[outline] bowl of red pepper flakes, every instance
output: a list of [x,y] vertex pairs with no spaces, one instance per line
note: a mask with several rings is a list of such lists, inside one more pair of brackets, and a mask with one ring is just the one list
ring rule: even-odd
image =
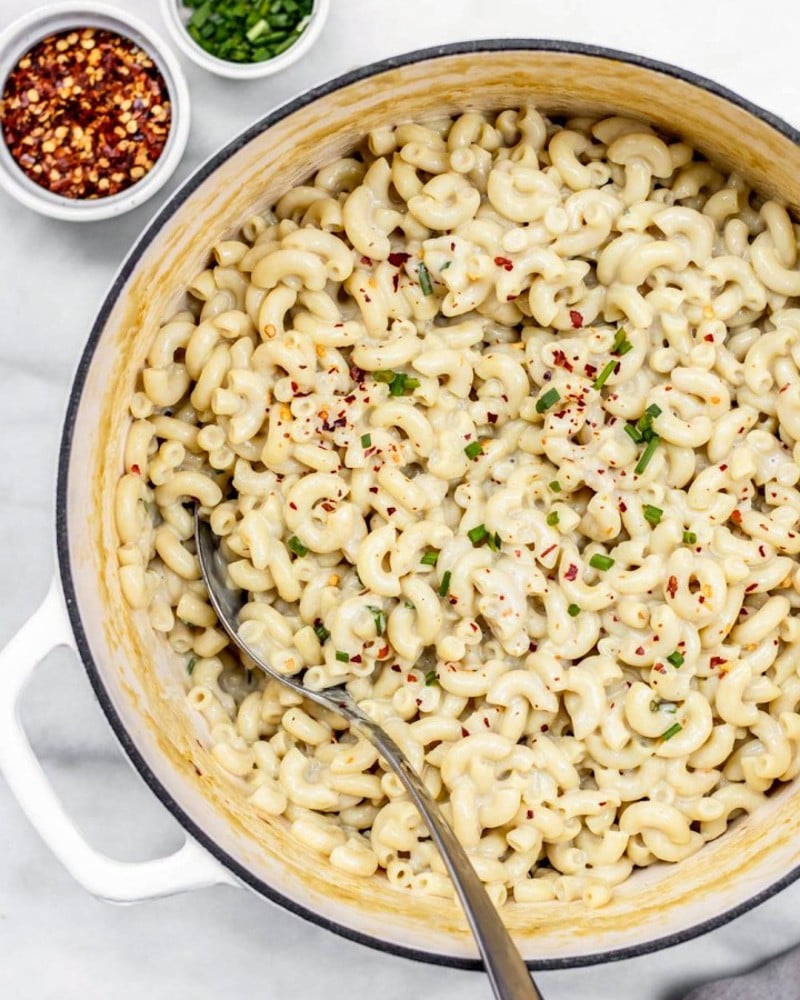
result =
[[93,3],[74,4],[36,10],[13,24],[0,38],[0,184],[21,203],[53,218],[87,221],[115,216],[136,207],[161,188],[174,171],[184,151],[189,129],[189,94],[180,67],[171,52],[148,27],[121,11]]

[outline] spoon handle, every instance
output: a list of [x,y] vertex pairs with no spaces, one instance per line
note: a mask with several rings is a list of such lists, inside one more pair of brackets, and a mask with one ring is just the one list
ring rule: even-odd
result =
[[378,725],[359,711],[348,714],[381,753],[400,779],[423,817],[453,882],[474,936],[495,995],[500,1000],[542,1000],[527,968],[464,849],[420,778],[394,740]]

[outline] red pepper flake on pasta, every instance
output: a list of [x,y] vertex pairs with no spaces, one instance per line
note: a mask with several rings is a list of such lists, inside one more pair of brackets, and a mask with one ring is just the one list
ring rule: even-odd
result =
[[678,582],[676,576],[670,576],[667,583],[667,592],[670,597],[674,599],[677,593],[678,587]]
[[131,40],[106,30],[86,27],[50,35],[38,42],[13,67],[5,83],[0,104],[0,125],[10,154],[28,178],[53,193],[75,200],[89,200],[114,196],[141,180],[153,167],[166,146],[171,124],[171,105],[165,80],[150,56]]
[[391,252],[388,256],[388,262],[395,267],[400,267],[406,263],[410,259],[411,255],[405,252]]
[[502,256],[498,256],[494,258],[494,262],[496,266],[501,267],[507,271],[513,270],[514,266],[513,262],[509,259]]
[[575,310],[570,310],[569,314],[571,325],[573,329],[579,329],[583,327],[583,316],[579,311]]

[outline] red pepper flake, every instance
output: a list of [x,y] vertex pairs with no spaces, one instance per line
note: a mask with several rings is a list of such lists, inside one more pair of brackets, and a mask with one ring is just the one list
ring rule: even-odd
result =
[[713,343],[714,339],[713,335],[709,334],[708,334],[704,336],[704,341]]
[[738,509],[734,509],[730,516],[730,520],[734,522],[737,525],[741,525],[742,521],[742,514]]
[[390,517],[391,516],[396,512],[396,508],[394,507],[387,507],[387,513]]
[[362,658],[360,654],[356,654],[350,657],[350,662],[356,663],[360,663],[362,662]]
[[487,419],[490,424],[496,424],[498,419],[498,415],[490,412],[491,413],[487,413]]
[[570,310],[569,313],[570,321],[573,329],[579,329],[583,327],[583,316],[579,311],[575,310]]
[[713,669],[727,662],[726,658],[718,656],[711,656],[709,663],[710,668]]
[[332,512],[335,510],[335,506],[331,503],[326,501],[320,504],[321,508],[327,512]]
[[677,593],[678,585],[678,579],[674,576],[670,576],[667,583],[667,592],[670,597],[674,599]]
[[728,467],[727,464],[721,464],[719,467],[720,471],[725,472],[723,471],[727,471]]
[[578,567],[574,564],[570,564],[564,575],[566,580],[570,581],[574,581],[577,577],[578,571]]
[[392,664],[390,668],[393,672],[401,672],[401,667],[397,664]]
[[470,736],[470,732],[467,728],[462,726],[461,729],[461,734],[463,738]]
[[619,512],[623,513],[627,512],[628,509],[626,504],[624,500],[620,500],[618,506]]
[[765,549],[763,545],[759,545],[758,548],[759,553],[763,559],[766,557]]
[[15,64],[6,80],[0,104],[3,137],[12,157],[32,181],[57,195],[78,201],[110,197],[134,185],[150,171],[165,149],[171,125],[171,104],[165,80],[149,55],[129,39],[107,30],[85,27],[50,35],[38,42]]
[[549,725],[545,723],[540,726],[540,731],[544,733],[549,731]]
[[298,509],[295,503],[293,502],[289,502],[288,507],[289,505],[290,509],[296,510]]
[[663,663],[658,662],[653,666],[653,670],[659,673],[663,674],[667,673],[666,669]]
[[546,556],[558,546],[554,544],[545,549],[541,554],[541,558]]
[[399,289],[399,273],[395,272],[392,276],[392,283],[393,289],[396,293]]
[[410,259],[411,255],[405,252],[393,252],[388,255],[388,262],[393,266],[398,268],[405,264]]
[[372,486],[370,487],[369,488],[369,492],[375,494],[379,493],[378,492],[378,487],[376,486]]
[[640,646],[636,648],[635,653],[638,656],[645,656],[645,652],[644,647]]
[[365,255],[360,256],[360,262],[363,266],[370,267],[373,263],[372,259]]
[[141,470],[139,465],[137,464],[133,464],[130,469],[131,473],[136,474],[134,475],[140,476],[141,474]]
[[538,648],[538,644],[534,641],[530,641],[529,644],[529,653],[533,653],[537,652]]
[[573,372],[573,365],[568,361],[567,357],[563,351],[558,349],[553,352],[553,364],[563,368],[569,372]]
[[494,262],[496,266],[504,268],[507,272],[513,270],[514,266],[513,262],[509,259],[501,256],[494,257]]
[[530,809],[529,808],[526,812],[526,818],[531,821],[534,817],[534,811]]

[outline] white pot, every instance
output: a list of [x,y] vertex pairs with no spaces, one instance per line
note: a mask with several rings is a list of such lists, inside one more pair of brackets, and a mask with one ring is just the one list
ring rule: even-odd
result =
[[[242,885],[346,936],[386,950],[434,962],[476,968],[476,948],[455,903],[396,892],[382,877],[352,879],[293,842],[282,819],[268,823],[252,814],[237,790],[216,776],[200,730],[185,705],[185,668],[139,614],[131,612],[122,598],[117,571],[112,492],[121,471],[130,395],[157,323],[179,305],[182,290],[201,267],[214,240],[236,231],[250,215],[378,126],[469,108],[504,108],[531,102],[550,112],[630,113],[672,132],[746,176],[757,187],[800,205],[800,137],[789,126],[710,82],[637,57],[558,42],[498,41],[459,44],[400,57],[347,75],[290,103],[249,129],[196,172],[151,223],[122,267],[95,323],[72,389],[59,462],[56,533],[58,574],[42,607],[0,656],[0,762],[10,786],[39,832],[78,880],[100,897],[130,902],[222,881]],[[774,893],[800,875],[800,783],[779,788],[764,807],[683,863],[639,871],[619,889],[611,905],[589,912],[579,903],[509,905],[504,913],[514,936],[533,968],[564,967],[643,953],[712,929]],[[77,649],[106,715],[133,765],[187,831],[186,845],[171,857],[143,864],[116,863],[90,848],[62,810],[31,751],[16,715],[16,703],[26,679],[50,649],[62,643]]]

